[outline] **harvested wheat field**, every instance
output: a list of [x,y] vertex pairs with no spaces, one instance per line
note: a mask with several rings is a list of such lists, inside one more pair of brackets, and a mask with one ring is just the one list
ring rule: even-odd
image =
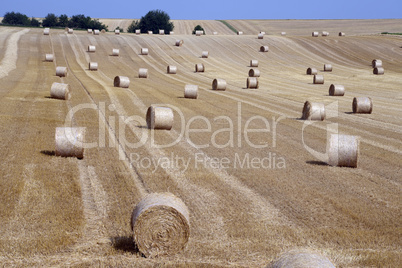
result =
[[[339,29],[329,28],[329,21],[304,21],[302,27],[291,30],[288,21],[277,21],[267,30],[265,21],[238,21],[232,25],[245,34],[240,36],[226,28],[215,30],[214,25],[224,26],[221,22],[211,21],[206,28],[206,36],[196,37],[189,32],[198,22],[177,25],[174,35],[144,35],[104,33],[96,37],[80,30],[68,35],[64,30],[50,29],[50,35],[43,35],[43,30],[0,27],[0,166],[0,266],[146,266],[267,267],[287,252],[297,250],[313,252],[328,259],[337,267],[398,267],[401,261],[402,97],[402,36],[380,35],[378,29],[389,32],[400,26],[400,20],[382,21],[379,25],[374,19],[368,27]],[[147,194],[171,192],[185,204],[188,214],[184,213],[190,232],[184,248],[173,254],[145,257],[135,245],[131,225],[133,209]],[[327,165],[327,140],[333,132],[360,137],[357,168]],[[57,127],[85,127],[85,148],[82,158],[55,156],[55,132]],[[152,106],[171,108],[175,117],[171,129],[148,129],[146,119],[147,109]],[[324,103],[326,116],[324,121],[301,120],[303,105],[306,101]],[[372,113],[353,113],[352,105],[354,97],[371,97]],[[334,71],[325,73],[325,84],[313,84],[312,75],[306,75],[306,68],[313,67],[323,74],[323,64],[331,64]],[[54,82],[68,84],[70,97],[65,100],[51,98],[50,89]],[[245,88],[251,60],[258,60],[258,89]],[[386,73],[380,76],[373,75],[371,63],[373,59],[381,59]],[[331,84],[340,84],[346,88],[344,96],[329,96],[328,89]],[[185,98],[182,93],[186,85],[198,86],[197,98]],[[225,91],[212,90],[213,79],[223,79],[227,83]],[[129,87],[113,87],[116,76],[129,78]],[[56,66],[64,66],[69,70],[66,77],[56,76]],[[330,31],[329,37],[311,37],[311,31]],[[148,79],[138,78],[139,68],[148,68]],[[97,62],[100,66],[96,72],[88,70],[88,62]],[[175,65],[178,71],[173,75],[166,73],[166,66]],[[205,72],[194,72],[194,64],[205,65]],[[269,45],[269,53],[258,52],[261,45]],[[96,53],[87,53],[88,44],[96,46]],[[267,31],[263,40],[257,40],[258,31]],[[54,62],[45,61],[45,54],[54,54]],[[201,51],[209,51],[209,58],[200,58]],[[149,55],[141,55],[141,48],[149,48]],[[177,39],[184,40],[183,46],[174,46]],[[111,55],[112,49],[119,49],[119,57]],[[338,31],[344,31],[347,35],[339,38]],[[223,34],[212,35],[212,30]],[[279,36],[285,30],[288,36]]]

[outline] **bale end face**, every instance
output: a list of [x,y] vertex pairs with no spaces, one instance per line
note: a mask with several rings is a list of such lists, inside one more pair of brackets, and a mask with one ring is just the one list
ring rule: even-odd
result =
[[347,167],[352,167],[356,168],[358,163],[359,151],[359,137],[349,135],[331,134],[328,146],[329,146],[328,150],[329,161],[328,159],[328,164],[332,166]]

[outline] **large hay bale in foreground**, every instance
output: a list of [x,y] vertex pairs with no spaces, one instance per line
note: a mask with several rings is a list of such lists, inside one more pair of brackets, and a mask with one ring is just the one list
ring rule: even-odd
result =
[[283,254],[274,262],[267,266],[267,268],[335,268],[331,261],[325,257],[315,253],[305,250],[292,250]]
[[57,68],[56,66],[56,76],[62,77],[66,77],[67,75],[67,67],[58,66]]
[[249,77],[260,77],[260,70],[256,69],[250,69],[249,72]]
[[53,62],[54,60],[54,54],[46,54],[45,57],[45,61],[49,62]]
[[93,45],[88,45],[88,47],[87,51],[90,52],[96,52],[96,47]]
[[370,97],[355,97],[353,100],[352,105],[353,113],[364,113],[371,114],[372,112],[373,107],[372,100]]
[[246,87],[249,88],[253,89],[257,89],[259,88],[259,84],[258,79],[257,77],[249,77],[247,78]]
[[83,127],[56,127],[55,136],[55,156],[72,157],[76,157],[82,159],[84,155],[84,150],[85,128]]
[[114,87],[128,88],[130,83],[130,81],[128,77],[124,76],[116,76],[114,79]]
[[184,96],[186,98],[197,99],[198,95],[198,86],[196,85],[185,85]]
[[44,35],[49,35],[50,33],[50,28],[45,28],[43,32]]
[[173,125],[174,117],[173,111],[171,108],[154,106],[151,105],[148,109],[147,111],[146,118],[147,125],[149,129],[160,129],[169,130],[171,129]]
[[382,67],[377,67],[373,69],[373,74],[378,75],[383,75],[384,73],[384,68]]
[[323,121],[325,118],[326,117],[325,106],[323,103],[318,103],[307,101],[304,104],[303,110],[302,113],[302,119],[307,120],[314,120]]
[[328,151],[329,158],[328,163],[329,165],[333,166],[348,167],[352,167],[356,168],[358,163],[359,151],[359,137],[350,135],[332,134],[331,135],[328,146],[329,146]]
[[225,91],[226,89],[227,84],[225,80],[223,79],[217,78],[219,79],[214,79],[212,85],[212,89],[215,90],[220,90]]
[[139,78],[147,78],[148,76],[148,69],[144,68],[140,68],[139,71],[139,75],[138,73]]
[[333,69],[331,64],[324,64],[324,71],[328,72],[332,72],[332,68]]
[[204,64],[200,63],[199,63],[195,65],[195,71],[198,72],[204,72],[205,70]]
[[207,51],[203,51],[201,57],[204,58],[208,58],[209,56],[209,52]]
[[269,47],[267,46],[261,46],[260,48],[260,52],[268,52],[269,51]]
[[373,59],[375,60],[372,60],[372,67],[374,68],[378,67],[382,67],[382,60],[377,59]]
[[250,60],[250,67],[258,67],[259,63],[258,60]]
[[147,257],[170,256],[184,249],[189,239],[190,233],[190,221],[188,208],[181,199],[170,193],[152,193],[143,198],[136,206],[132,214],[131,221],[131,227],[133,231],[134,240],[140,252]]
[[54,82],[51,87],[50,94],[51,98],[57,99],[66,100],[70,99],[70,93],[69,95],[70,89],[70,88],[68,84]]
[[141,55],[148,55],[149,53],[149,52],[148,48],[141,48]]
[[97,71],[98,69],[98,63],[96,62],[89,62],[89,70],[92,71]]
[[112,56],[119,56],[119,49],[113,49],[112,52]]
[[184,42],[183,40],[176,40],[175,45],[178,46],[182,46]]
[[314,84],[324,84],[324,79],[323,75],[320,75],[316,74],[315,76],[314,74],[313,83]]
[[345,93],[345,89],[343,85],[337,85],[331,84],[330,88],[329,89],[329,95],[332,96],[344,96]]
[[177,72],[177,67],[172,65],[168,65],[170,66],[167,66],[167,73],[170,74],[176,74]]
[[312,37],[318,37],[319,36],[319,32],[315,31],[313,32],[312,33]]
[[306,74],[310,75],[314,75],[318,74],[318,72],[316,68],[313,68],[309,67],[308,69],[307,67]]

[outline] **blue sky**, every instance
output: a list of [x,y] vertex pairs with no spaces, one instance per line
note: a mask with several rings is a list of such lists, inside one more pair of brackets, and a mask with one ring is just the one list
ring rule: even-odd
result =
[[212,20],[217,19],[375,19],[402,18],[402,0],[323,0],[319,1],[287,0],[279,0],[275,1],[267,0],[245,0],[241,1],[235,0],[231,1],[205,0],[200,1],[184,0],[148,0],[142,1],[124,0],[98,1],[76,0],[59,1],[53,0],[1,0],[0,9],[0,17],[9,11],[21,12],[31,17],[45,17],[49,12],[58,15],[65,14],[69,16],[81,14],[95,18],[126,18],[130,19],[139,18],[144,15],[150,10],[159,9],[168,13],[172,19]]

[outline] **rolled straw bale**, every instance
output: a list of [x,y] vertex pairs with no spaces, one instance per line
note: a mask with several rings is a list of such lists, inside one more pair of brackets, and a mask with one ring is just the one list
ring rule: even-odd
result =
[[263,39],[264,35],[261,33],[259,33],[257,38],[259,39]]
[[101,33],[106,33],[106,31],[107,30],[103,29],[102,28]]
[[133,231],[133,238],[140,252],[146,257],[169,256],[179,252],[184,249],[189,239],[190,233],[190,221],[188,208],[181,199],[170,193],[152,193],[143,198],[136,206],[132,214],[131,223],[131,227]]
[[118,35],[120,34],[120,30],[119,29],[115,29],[115,34]]
[[204,34],[204,31],[200,30],[198,30],[195,32],[196,36],[200,36]]
[[199,63],[195,65],[195,71],[198,72],[204,72],[205,70],[204,64],[200,63]]
[[66,77],[67,75],[67,67],[63,67],[60,66],[56,67],[56,76],[62,77]]
[[85,127],[56,127],[55,134],[55,156],[72,157],[76,157],[82,159],[84,155],[84,148],[83,144],[85,139]]
[[160,35],[164,35],[165,33],[166,32],[162,29],[160,29],[159,32]]
[[260,34],[265,35],[266,33],[264,31],[260,31]]
[[96,47],[93,45],[88,45],[88,50],[86,51],[91,52],[95,52],[96,51]]
[[259,62],[257,61],[259,60],[250,60],[250,67],[258,67]]
[[248,77],[247,80],[247,88],[259,89],[257,88],[259,88],[259,84],[258,79],[257,77]]
[[183,40],[176,40],[175,45],[178,46],[182,46],[184,42]]
[[153,31],[148,31],[148,34],[151,35],[153,34]]
[[328,153],[329,158],[327,163],[332,166],[349,167],[357,167],[359,154],[359,137],[350,135],[331,134],[328,146],[329,146]]
[[169,35],[174,35],[174,33],[175,32],[171,31],[170,30]]
[[203,51],[202,54],[202,56],[200,57],[204,58],[208,58],[209,54],[209,52],[207,51]]
[[148,48],[141,48],[141,55],[148,55],[149,51]]
[[377,59],[373,59],[375,60],[372,60],[372,67],[374,68],[378,67],[382,67],[382,60]]
[[93,32],[94,35],[99,35],[100,33],[99,29],[95,29]]
[[136,29],[135,32],[137,35],[141,34],[141,30],[140,29]]
[[112,56],[119,56],[119,49],[113,49],[112,52]]
[[49,35],[50,33],[50,28],[45,28],[43,32],[44,35]]
[[146,116],[147,125],[149,129],[160,129],[169,130],[173,127],[174,116],[172,108],[153,106],[152,105],[148,108]]
[[177,67],[175,66],[170,65],[168,66],[167,67],[167,73],[170,74],[176,74],[177,72]]
[[372,100],[370,97],[355,97],[353,100],[352,105],[353,113],[366,113],[371,114],[372,112],[373,107]]
[[329,36],[329,33],[325,31],[323,31],[322,34],[322,36]]
[[45,57],[45,61],[52,62],[54,61],[54,55],[52,54],[46,54]]
[[93,71],[97,71],[98,69],[98,63],[96,62],[89,62],[89,70]]
[[185,85],[184,96],[186,98],[197,99],[198,95],[198,86],[196,85]]
[[325,106],[323,103],[318,103],[307,101],[304,104],[303,110],[302,113],[302,119],[307,120],[314,120],[323,121],[325,118],[326,117]]
[[148,76],[148,69],[144,68],[140,68],[139,71],[139,78],[147,78]]
[[286,36],[288,34],[285,32],[281,32],[282,37],[283,36]]
[[345,33],[343,32],[339,32],[339,36],[345,36]]
[[249,77],[260,77],[260,71],[257,69],[250,69],[249,72]]
[[241,31],[239,31],[238,30],[237,35],[243,35],[243,32]]
[[324,71],[331,72],[332,72],[332,65],[330,64],[324,64]]
[[315,32],[317,31],[313,32],[312,33],[312,37],[318,37],[319,36],[319,32]]
[[54,82],[51,87],[50,94],[51,98],[66,100],[68,100],[70,97],[70,88],[68,84]]
[[306,74],[310,75],[314,75],[318,74],[318,72],[316,68],[313,68],[309,67],[306,72]]
[[114,87],[128,88],[130,83],[130,81],[128,77],[124,76],[116,76],[114,79]]
[[219,33],[215,31],[214,30],[213,35],[217,35]]
[[220,79],[218,78],[219,79],[214,79],[212,85],[213,90],[220,90],[225,91],[226,89],[227,84],[225,80],[224,79]]
[[292,250],[283,254],[276,260],[271,264],[267,266],[270,268],[335,268],[331,261],[325,257],[309,251],[303,250]]
[[260,48],[260,52],[268,52],[269,51],[269,47],[267,46],[261,46]]
[[329,95],[332,96],[344,96],[345,93],[345,89],[343,85],[337,85],[331,84],[330,88],[329,89]]
[[379,75],[383,75],[384,73],[384,68],[382,67],[377,67],[373,69],[373,74]]
[[93,32],[93,30],[91,29],[87,29],[87,33],[88,33],[92,34]]
[[69,28],[68,30],[68,34],[73,34],[73,32],[74,32],[72,28]]
[[313,83],[314,84],[324,84],[324,79],[323,75],[320,75],[316,74],[315,76],[314,74]]

